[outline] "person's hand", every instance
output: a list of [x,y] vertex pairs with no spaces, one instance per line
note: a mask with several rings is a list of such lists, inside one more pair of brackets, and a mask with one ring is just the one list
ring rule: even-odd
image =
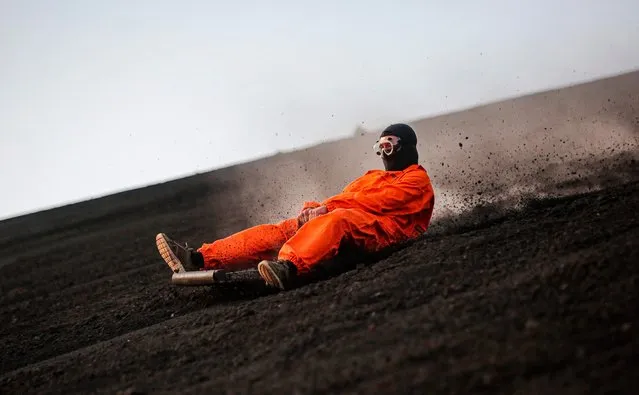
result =
[[301,226],[312,219],[316,218],[329,212],[325,206],[321,206],[316,208],[308,208],[302,211],[298,217],[299,226]]
[[310,211],[314,209],[311,208],[305,208],[307,209],[303,209],[298,216],[298,226],[300,227],[305,224],[308,220]]

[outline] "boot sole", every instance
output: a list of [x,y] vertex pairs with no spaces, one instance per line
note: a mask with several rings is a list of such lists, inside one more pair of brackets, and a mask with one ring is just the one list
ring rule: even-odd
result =
[[167,236],[163,233],[159,233],[156,237],[156,245],[161,256],[170,268],[174,273],[181,273],[186,271],[184,267],[180,261],[171,249],[167,240]]
[[284,290],[284,286],[282,282],[272,269],[271,269],[268,261],[263,261],[259,263],[257,268],[260,275],[267,283],[267,284],[272,285],[276,284],[279,289]]

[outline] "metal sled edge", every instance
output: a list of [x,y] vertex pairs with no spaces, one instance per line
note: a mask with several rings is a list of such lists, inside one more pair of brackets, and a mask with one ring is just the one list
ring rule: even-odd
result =
[[243,270],[230,272],[222,269],[217,270],[208,270],[184,272],[173,273],[171,280],[172,285],[185,286],[195,286],[212,285],[220,283],[243,283],[260,281],[264,281],[256,269]]

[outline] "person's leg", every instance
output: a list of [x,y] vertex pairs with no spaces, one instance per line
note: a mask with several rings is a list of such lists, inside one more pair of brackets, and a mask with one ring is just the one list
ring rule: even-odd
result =
[[239,270],[254,267],[262,260],[275,258],[279,250],[286,241],[294,235],[298,228],[297,219],[293,218],[281,222],[277,224],[265,224],[252,227],[211,243],[205,243],[196,251],[201,254],[203,261],[203,268],[208,269],[216,269]]
[[346,242],[351,246],[362,250],[372,252],[387,246],[392,241],[379,219],[375,216],[361,210],[349,209],[340,209],[316,218],[305,225],[282,246],[277,259],[291,261],[296,267],[299,273],[307,271],[317,264],[334,258],[337,254],[342,243]]
[[260,260],[276,257],[279,249],[297,230],[297,219],[289,219],[276,224],[266,224],[252,227],[211,243],[204,243],[197,251],[185,244],[183,245],[172,240],[162,232],[155,237],[158,250],[165,261],[174,272],[179,272],[206,269],[216,269],[239,270],[256,266]]
[[346,242],[351,246],[367,252],[377,251],[390,245],[394,241],[382,224],[382,219],[360,210],[350,209],[338,209],[310,221],[300,228],[280,249],[277,262],[271,261],[264,261],[259,264],[258,268],[261,274],[269,284],[284,289],[288,280],[294,275],[306,272],[316,265],[336,257],[341,245]]

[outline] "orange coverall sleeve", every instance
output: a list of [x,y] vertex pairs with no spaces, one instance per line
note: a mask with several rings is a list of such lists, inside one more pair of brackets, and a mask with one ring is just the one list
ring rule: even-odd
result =
[[427,175],[420,172],[415,172],[406,174],[394,184],[387,185],[381,188],[365,188],[360,191],[354,192],[345,192],[327,199],[324,203],[328,210],[332,211],[338,208],[351,209],[355,208],[363,210],[367,212],[379,215],[401,215],[417,213],[427,208],[432,204],[434,193]]

